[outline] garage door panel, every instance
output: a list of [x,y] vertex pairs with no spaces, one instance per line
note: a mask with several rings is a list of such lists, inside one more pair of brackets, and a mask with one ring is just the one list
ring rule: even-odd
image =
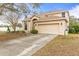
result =
[[38,32],[41,33],[54,34],[58,33],[57,34],[60,32],[59,31],[59,25],[58,24],[54,24],[48,25],[50,24],[46,25],[38,25]]

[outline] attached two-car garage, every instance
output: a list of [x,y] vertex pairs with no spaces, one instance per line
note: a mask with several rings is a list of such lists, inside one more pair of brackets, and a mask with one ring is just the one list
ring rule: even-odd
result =
[[38,26],[34,27],[38,30],[39,33],[50,34],[59,34],[60,33],[60,29],[59,25],[60,27],[59,23],[45,23],[39,24],[38,22]]
[[38,25],[38,29],[39,33],[45,33],[52,34],[56,34],[57,33],[58,35],[59,31],[59,25],[57,24],[53,25],[55,24],[45,24],[41,25],[42,24]]

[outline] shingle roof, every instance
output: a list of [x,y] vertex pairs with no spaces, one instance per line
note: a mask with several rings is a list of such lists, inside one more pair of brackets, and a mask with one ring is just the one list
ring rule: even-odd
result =
[[59,16],[54,15],[57,14],[64,12],[69,12],[67,11],[53,11],[55,12],[50,12],[37,15],[33,15],[33,16],[29,18],[32,19],[34,17],[38,17],[39,19],[39,21],[51,20],[55,20],[60,19],[58,20],[62,19],[66,19],[60,16]]

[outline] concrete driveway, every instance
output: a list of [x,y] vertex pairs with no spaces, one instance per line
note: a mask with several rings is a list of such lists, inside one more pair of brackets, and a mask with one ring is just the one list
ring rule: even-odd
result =
[[4,42],[0,42],[0,56],[30,56],[31,55],[44,46],[50,41],[58,35],[54,35],[40,34],[35,34],[37,35],[33,35],[27,36],[23,38],[11,40]]

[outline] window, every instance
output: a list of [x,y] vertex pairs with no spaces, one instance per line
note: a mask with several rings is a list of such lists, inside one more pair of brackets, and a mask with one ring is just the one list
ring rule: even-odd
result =
[[48,17],[48,15],[44,15],[47,17]]
[[65,12],[62,12],[62,17],[65,17]]
[[33,21],[37,21],[37,19],[33,19]]

